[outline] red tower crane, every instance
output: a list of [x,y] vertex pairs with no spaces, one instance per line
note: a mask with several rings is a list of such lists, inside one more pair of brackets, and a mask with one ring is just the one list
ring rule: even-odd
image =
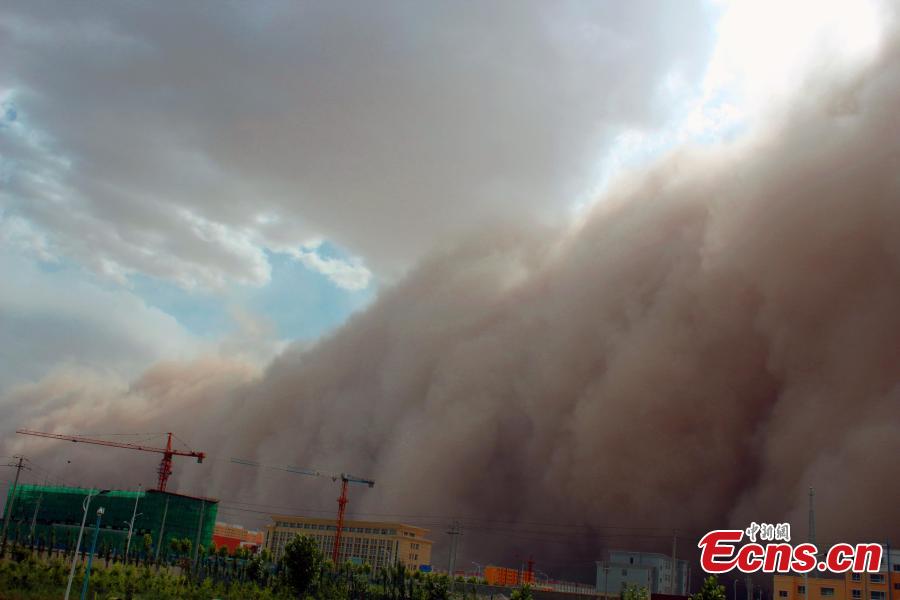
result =
[[174,456],[187,456],[196,458],[198,463],[202,463],[206,453],[192,450],[179,450],[172,447],[173,433],[167,433],[167,443],[165,448],[161,448],[143,445],[90,438],[84,436],[56,434],[23,429],[18,429],[16,433],[67,441],[84,443],[163,454],[157,473],[158,477],[157,491],[166,491],[167,482],[172,472],[172,460]]
[[[357,477],[342,473],[340,479],[342,483],[341,488],[341,496],[337,499],[339,507],[332,559],[336,568],[339,563],[340,543],[343,529],[344,519],[346,505],[349,501],[347,493],[349,484],[362,484],[366,485],[370,488],[374,487],[375,481]],[[333,480],[336,481],[338,477],[334,475]]]
[[[353,476],[345,473],[330,475],[332,481],[341,481],[341,494],[337,501],[339,506],[334,542],[332,552],[332,561],[337,567],[340,554],[340,544],[343,528],[346,505],[349,501],[348,496],[348,484],[362,484],[372,488],[376,483],[372,480]],[[251,460],[232,458],[231,462],[248,466],[284,471],[297,474],[319,477],[327,475],[317,470],[301,468],[294,466],[280,466],[266,465]]]

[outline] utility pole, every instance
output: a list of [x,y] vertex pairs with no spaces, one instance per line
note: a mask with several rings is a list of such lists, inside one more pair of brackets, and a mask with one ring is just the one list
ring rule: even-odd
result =
[[455,588],[455,575],[454,577],[457,551],[458,538],[461,534],[461,528],[458,521],[454,521],[451,525],[450,530],[446,533],[451,536],[450,541],[450,547],[448,559],[448,574],[450,578],[450,591],[453,592]]
[[[808,542],[815,545],[815,525],[814,502],[814,488],[810,486],[808,494],[809,499],[808,514]],[[810,596],[809,583],[809,574],[808,572],[804,574],[804,600],[808,600]],[[818,551],[816,554],[816,558],[818,561]]]
[[809,487],[809,520],[808,524],[809,534],[809,542],[815,545],[816,535],[815,518],[814,499],[815,493],[813,487]]
[[160,538],[157,542],[155,556],[154,560],[158,563],[159,557],[160,549],[163,544],[164,540],[164,536],[165,526],[167,516],[167,512],[169,504],[169,497],[167,496],[159,534],[159,538]]
[[746,592],[746,596],[747,600],[752,600],[752,588],[753,586],[751,577],[749,574],[745,576],[745,584],[747,589]]
[[677,572],[676,548],[677,546],[677,530],[673,530],[672,562],[672,572],[669,589],[670,587],[669,593],[673,595],[675,594],[675,580]]
[[13,486],[9,493],[9,498],[6,504],[5,516],[2,531],[2,542],[0,542],[0,559],[5,555],[10,518],[13,510],[16,496],[18,483],[22,468],[29,468],[22,466],[25,458],[21,456],[17,456],[12,458],[18,459],[18,463],[15,465],[10,464],[6,466],[15,466],[16,470]]

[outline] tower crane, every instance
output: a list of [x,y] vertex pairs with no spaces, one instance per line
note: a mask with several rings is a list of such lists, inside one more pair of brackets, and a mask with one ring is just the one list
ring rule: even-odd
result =
[[[374,487],[375,481],[353,476],[342,472],[339,476],[342,482],[341,489],[341,494],[337,501],[339,506],[338,517],[333,550],[333,562],[337,567],[338,563],[340,544],[343,527],[345,510],[346,505],[349,501],[347,493],[349,484],[361,484],[366,485],[370,488]],[[338,476],[333,476],[333,481],[337,481]]]
[[186,456],[196,458],[198,463],[202,463],[206,455],[201,451],[175,449],[172,445],[173,433],[167,433],[167,442],[166,447],[162,448],[145,445],[90,438],[78,435],[68,435],[42,432],[24,429],[17,429],[15,433],[53,439],[77,442],[157,453],[163,455],[157,471],[158,477],[157,490],[162,492],[166,491],[167,482],[172,472],[172,461],[174,456]]
[[341,480],[341,494],[337,501],[339,506],[332,555],[332,561],[336,567],[340,556],[340,545],[343,529],[346,505],[349,501],[348,494],[348,485],[353,484],[366,485],[371,489],[376,483],[372,480],[344,473],[328,475],[317,470],[303,468],[292,466],[279,466],[267,465],[246,459],[232,458],[231,462],[238,464],[288,472],[298,474],[317,477],[324,476],[330,477],[335,482]]

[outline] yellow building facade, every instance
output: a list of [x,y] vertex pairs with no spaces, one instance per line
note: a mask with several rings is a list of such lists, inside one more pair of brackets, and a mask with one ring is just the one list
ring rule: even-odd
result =
[[[807,580],[803,575],[775,575],[773,587],[774,600],[900,600],[900,570],[877,573],[848,573],[824,577],[819,574],[809,576]],[[805,589],[808,580],[809,590],[808,598]]]
[[[401,523],[391,522],[345,520],[341,538],[340,562],[348,561],[360,564],[368,564],[376,568],[394,565],[397,561],[413,571],[431,565],[432,541],[426,538],[429,530]],[[331,558],[336,530],[336,520],[320,518],[278,515],[272,515],[272,523],[266,529],[264,546],[278,559],[282,554],[285,545],[297,535],[309,536],[314,540],[326,558]]]

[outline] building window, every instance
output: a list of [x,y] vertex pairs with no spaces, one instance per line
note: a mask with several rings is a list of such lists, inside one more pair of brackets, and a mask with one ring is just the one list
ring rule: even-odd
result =
[[884,575],[880,574],[871,574],[870,577],[870,582],[873,583],[884,583]]
[[852,581],[857,581],[857,582],[861,580],[861,574],[859,573],[853,573],[852,576]]
[[885,600],[885,592],[883,591],[872,591],[870,596],[871,600]]
[[896,583],[894,583],[894,589],[896,590],[900,590],[900,582]]
[[805,594],[806,590],[806,589],[804,585],[800,585],[799,587],[798,585],[798,593],[801,594]]
[[852,598],[855,599],[860,599],[861,597],[861,590],[857,589],[853,589],[855,590],[852,590]]
[[832,597],[834,596],[835,588],[826,587],[825,588],[821,588],[821,596],[824,597]]
[[897,572],[900,572],[900,563],[898,563],[893,565],[893,570]]
[[779,597],[784,598],[788,597],[788,592],[785,590],[779,590],[780,591],[778,593]]

